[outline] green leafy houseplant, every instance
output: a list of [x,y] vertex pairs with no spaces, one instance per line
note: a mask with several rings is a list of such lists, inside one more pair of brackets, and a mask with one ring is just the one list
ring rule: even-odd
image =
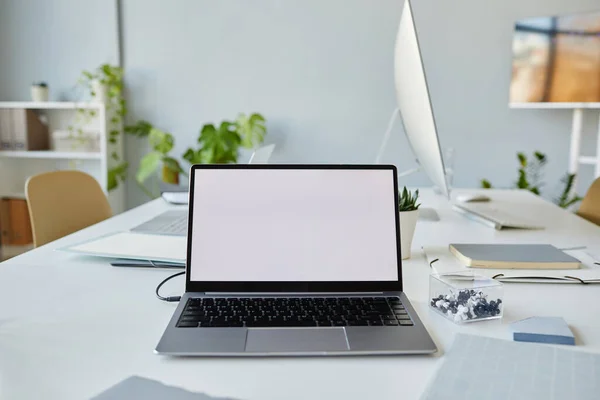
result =
[[191,164],[217,164],[236,163],[237,161],[240,147],[247,148],[254,148],[262,143],[267,132],[264,117],[256,112],[248,116],[244,114],[240,114],[234,122],[224,121],[217,126],[213,124],[207,124],[202,127],[199,135],[198,142],[200,146],[198,149],[188,148],[182,157]]
[[[519,163],[518,174],[518,178],[514,185],[515,188],[520,189],[527,190],[537,195],[541,195],[541,190],[544,185],[542,181],[544,167],[547,163],[547,159],[546,155],[538,151],[534,151],[533,157],[529,158],[522,152],[517,152],[517,159]],[[563,187],[559,196],[553,201],[559,206],[563,208],[567,208],[583,199],[576,194],[571,194],[576,175],[567,173],[561,180]],[[491,189],[493,186],[490,181],[486,179],[481,179],[481,187],[485,189]]]
[[574,183],[576,175],[567,173],[561,180],[561,182],[563,185],[563,189],[560,195],[554,200],[557,205],[562,208],[567,208],[583,200],[583,198],[576,194],[571,195],[572,190]]
[[[118,145],[121,135],[121,125],[127,112],[126,102],[123,96],[123,69],[117,66],[113,66],[109,64],[103,64],[92,71],[83,71],[78,83],[88,90],[92,97],[104,101],[106,106],[107,115],[109,119],[108,129],[109,133],[108,142],[114,146]],[[116,151],[112,151],[110,156],[114,162],[112,167],[108,169],[108,176],[107,189],[110,191],[116,188],[120,181],[125,181],[128,164],[122,161]],[[88,122],[97,115],[97,111],[93,109],[78,109],[75,122],[78,127],[70,126],[68,130],[72,133],[75,132],[80,139],[83,135],[83,129],[80,127]],[[100,89],[102,93],[98,92]]]
[[153,198],[159,196],[158,189],[152,191],[146,187],[146,182],[158,169],[162,167],[161,180],[166,183],[173,184],[179,184],[179,174],[186,174],[177,160],[169,155],[174,146],[174,139],[173,135],[158,129],[148,122],[142,120],[131,126],[125,128],[125,133],[142,138],[147,138],[151,151],[141,159],[136,175],[136,181],[142,189],[149,197]]
[[405,186],[400,194],[399,192],[399,212],[405,212],[418,210],[421,205],[417,203],[419,196],[419,191],[417,190],[412,194]]

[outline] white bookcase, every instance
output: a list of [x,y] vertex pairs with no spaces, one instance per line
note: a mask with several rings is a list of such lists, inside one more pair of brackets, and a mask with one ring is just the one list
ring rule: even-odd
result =
[[[0,102],[0,109],[28,109],[44,116],[48,124],[48,129],[50,136],[54,130],[67,131],[71,125],[76,129],[100,133],[100,151],[94,152],[45,150],[41,151],[22,151],[0,150],[0,196],[23,196],[25,183],[29,177],[44,172],[57,170],[72,169],[80,170],[93,176],[98,182],[108,196],[114,214],[122,212],[125,208],[125,194],[124,185],[121,181],[115,190],[108,191],[108,170],[122,162],[124,156],[122,124],[117,125],[111,122],[112,117],[104,104],[99,102],[76,103],[70,102]],[[109,131],[116,129],[121,133],[116,143],[111,143]],[[81,117],[82,111],[77,110],[94,111],[94,116]]]

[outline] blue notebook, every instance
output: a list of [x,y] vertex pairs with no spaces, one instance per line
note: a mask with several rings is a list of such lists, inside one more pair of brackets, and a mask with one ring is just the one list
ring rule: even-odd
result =
[[511,329],[513,333],[513,341],[545,343],[571,345],[575,345],[575,338],[573,333],[564,319],[560,317],[531,317],[511,324]]

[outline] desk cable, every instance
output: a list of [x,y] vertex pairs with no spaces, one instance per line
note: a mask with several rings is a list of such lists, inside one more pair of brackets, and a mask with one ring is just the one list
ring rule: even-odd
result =
[[181,296],[174,296],[164,297],[159,294],[159,291],[162,286],[171,279],[181,275],[185,274],[185,271],[184,271],[173,274],[165,279],[160,283],[158,285],[155,292],[158,299],[168,302],[177,302],[181,300]]

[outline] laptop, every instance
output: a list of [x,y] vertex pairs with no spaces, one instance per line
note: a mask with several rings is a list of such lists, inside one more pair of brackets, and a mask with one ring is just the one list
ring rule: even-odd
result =
[[155,350],[159,354],[179,356],[300,356],[375,354],[422,354],[436,352],[436,346],[403,291],[401,251],[399,232],[397,173],[395,166],[371,165],[194,165],[191,170],[185,292]]
[[[163,235],[185,236],[187,233],[187,225],[188,219],[187,210],[174,210],[165,212],[131,229],[133,232]],[[275,143],[255,149],[250,158],[247,164],[267,164],[275,148]],[[186,189],[185,191],[169,192],[163,192],[162,197],[168,202],[172,204],[177,204],[181,205],[188,204],[188,194]]]

